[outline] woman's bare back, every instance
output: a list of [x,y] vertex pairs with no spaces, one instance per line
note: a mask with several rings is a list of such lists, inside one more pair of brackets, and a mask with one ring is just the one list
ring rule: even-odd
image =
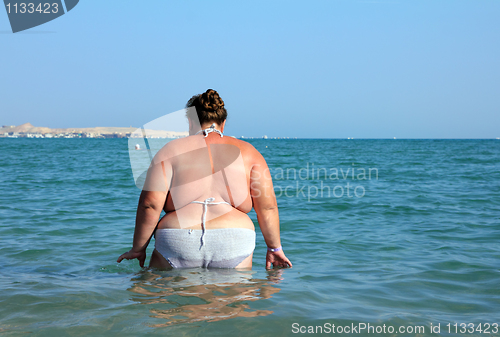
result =
[[225,202],[229,204],[212,205],[206,209],[206,229],[225,228],[243,228],[254,229],[253,223],[247,214],[252,209],[252,200],[250,194],[250,182],[251,168],[254,163],[252,159],[252,152],[256,150],[249,144],[231,137],[221,137],[217,134],[210,134],[206,137],[201,134],[173,141],[168,144],[170,148],[165,150],[171,170],[170,190],[164,208],[166,214],[159,223],[158,228],[175,228],[200,229],[203,215],[203,206],[192,201],[203,201],[213,197],[214,202]]

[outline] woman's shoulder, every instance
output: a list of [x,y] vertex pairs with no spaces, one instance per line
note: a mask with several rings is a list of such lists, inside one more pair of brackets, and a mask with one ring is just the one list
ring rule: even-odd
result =
[[265,163],[265,160],[263,156],[251,143],[241,140],[242,139],[233,138],[232,141],[234,144],[238,146],[244,158],[245,158],[253,164],[259,163]]
[[229,141],[227,142],[230,144],[235,145],[239,148],[242,153],[251,154],[257,154],[259,153],[257,149],[251,144],[247,142],[240,139],[234,137],[228,136]]
[[[174,139],[165,144],[157,153],[155,156],[156,159],[167,160],[182,154],[192,151],[195,147],[193,141],[192,136]],[[197,146],[200,147],[200,145]]]

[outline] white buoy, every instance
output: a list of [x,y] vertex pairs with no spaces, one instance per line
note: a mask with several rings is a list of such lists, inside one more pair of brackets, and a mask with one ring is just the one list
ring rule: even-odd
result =
[[141,149],[139,144],[136,144],[135,146],[135,150],[140,150]]

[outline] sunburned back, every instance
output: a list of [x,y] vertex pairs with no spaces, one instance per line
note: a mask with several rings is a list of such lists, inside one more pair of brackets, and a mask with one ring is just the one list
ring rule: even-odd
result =
[[[246,214],[252,209],[252,200],[250,194],[250,175],[253,162],[253,151],[257,151],[249,144],[231,137],[221,137],[217,134],[211,133],[205,137],[201,134],[179,139],[169,143],[163,151],[164,165],[165,177],[169,185],[169,192],[164,208],[166,215],[160,222],[158,228],[187,228],[196,229],[200,228],[202,217],[206,217],[206,223],[207,229],[220,228],[253,228],[253,223]],[[206,200],[211,200],[209,208],[199,204]]]

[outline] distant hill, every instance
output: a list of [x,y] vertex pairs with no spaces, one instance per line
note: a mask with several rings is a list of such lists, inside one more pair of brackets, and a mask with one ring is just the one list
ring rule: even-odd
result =
[[[114,134],[139,136],[142,137],[142,132],[137,132],[138,128],[132,127],[104,127],[82,128],[58,128],[38,127],[34,126],[30,123],[26,123],[18,126],[3,126],[0,130],[0,134],[8,133],[31,134],[60,134],[81,133],[107,135]],[[148,137],[183,137],[188,135],[188,132],[177,132],[165,130],[145,130]]]
[[0,129],[0,133],[5,132],[29,133],[39,133],[43,134],[52,132],[52,129],[45,127],[36,127],[34,126],[30,123],[26,123],[21,125],[12,127],[4,128]]

